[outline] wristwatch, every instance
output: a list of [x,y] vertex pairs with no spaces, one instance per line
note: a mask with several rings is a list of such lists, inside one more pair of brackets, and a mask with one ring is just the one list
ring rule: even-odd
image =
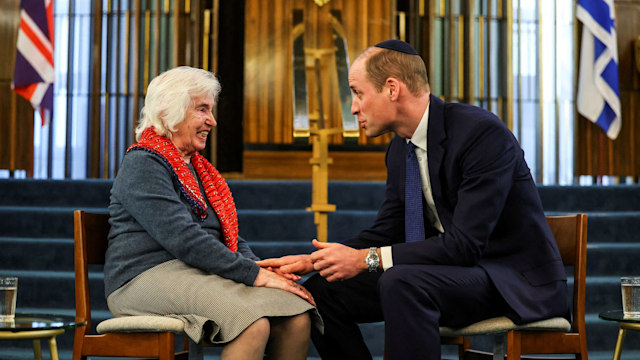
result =
[[379,266],[380,261],[379,257],[377,253],[377,248],[375,247],[371,247],[368,254],[365,259],[365,263],[369,266],[368,267],[369,272],[376,272]]

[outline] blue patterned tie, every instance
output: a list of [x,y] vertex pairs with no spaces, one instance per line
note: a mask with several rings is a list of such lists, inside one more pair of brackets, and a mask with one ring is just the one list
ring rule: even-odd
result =
[[423,198],[420,171],[418,161],[414,151],[416,147],[412,142],[408,142],[407,147],[405,189],[405,238],[406,242],[420,241],[425,239],[422,198]]

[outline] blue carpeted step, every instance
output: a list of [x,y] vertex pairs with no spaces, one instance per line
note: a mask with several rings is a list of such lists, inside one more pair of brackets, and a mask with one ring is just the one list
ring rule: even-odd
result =
[[538,186],[539,192],[545,211],[574,211],[579,210],[583,212],[604,211],[634,211],[640,209],[640,185],[623,185],[619,186]]
[[32,207],[4,206],[0,208],[0,232],[3,236],[22,237],[55,237],[60,238],[73,236],[73,217],[71,208],[49,207]]
[[[0,234],[6,237],[28,237],[69,238],[73,237],[73,211],[79,207],[36,207],[0,206]],[[248,240],[301,240],[313,238],[315,234],[315,227],[313,223],[313,213],[302,209],[270,210],[250,210],[238,209],[240,228],[240,234]],[[640,232],[640,212],[589,212],[588,243],[608,242],[628,243],[638,239]],[[340,210],[329,214],[329,241],[340,241],[350,237],[372,224],[376,215],[376,210]],[[107,208],[83,208],[88,211],[108,212]],[[558,215],[564,212],[547,212],[548,215]]]
[[53,207],[74,205],[85,207],[107,207],[109,203],[109,194],[112,184],[111,180],[88,179],[86,180],[45,180],[23,179],[0,179],[0,205],[7,206],[13,205],[20,206],[34,206]]
[[640,243],[636,242],[606,243],[600,241],[595,243],[588,243],[587,248],[587,275],[609,276],[640,275],[640,267],[637,260],[640,259]]
[[377,210],[383,202],[385,193],[385,182],[359,182],[331,181],[328,186],[329,194],[329,203],[336,205],[338,209],[345,210]]
[[61,238],[38,238],[16,237],[0,237],[0,262],[2,269],[39,270],[62,271],[73,271],[73,252],[74,250],[73,239]]
[[316,232],[313,222],[313,213],[303,210],[288,209],[284,210],[246,210],[238,209],[239,234],[248,241],[259,241],[259,240],[272,241],[312,239]]
[[42,207],[20,206],[0,206],[0,235],[7,237],[23,237],[36,238],[40,237],[53,238],[73,238],[73,211],[80,208],[90,211],[108,213],[107,207],[94,208],[82,207]]
[[230,180],[228,183],[233,195],[236,205],[240,209],[263,209],[267,210],[282,209],[304,209],[311,205],[311,183],[308,181],[256,181]]
[[[286,240],[297,241],[309,241],[316,236],[316,228],[313,221],[314,213],[301,209],[271,210],[248,210],[238,209],[239,232],[242,237],[250,241],[282,241]],[[0,210],[0,232],[4,237],[43,238],[73,238],[73,211],[79,207],[57,207],[51,208],[2,206]],[[347,211],[329,213],[329,233],[330,241],[340,241],[355,235],[361,230],[371,225],[375,217],[376,211]],[[107,213],[108,208],[83,208],[88,211]]]
[[585,300],[587,313],[597,314],[603,311],[621,309],[622,307],[620,277],[618,276],[599,276],[587,274],[586,285],[586,294]]
[[[87,180],[62,180],[0,179],[0,205],[18,205],[27,204],[41,206],[62,206],[73,205],[85,207],[107,207],[112,180],[91,179]],[[545,209],[549,211],[631,211],[640,208],[640,185],[606,186],[547,186],[539,185],[538,189]],[[311,200],[311,181],[258,181],[230,180],[228,182],[239,208],[252,209],[299,209],[309,207]],[[357,182],[333,181],[329,184],[329,203],[335,204],[344,209],[364,209],[377,208],[382,201],[385,186],[384,182]]]
[[[0,206],[23,205],[50,207],[74,205],[81,207],[108,207],[110,189],[112,185],[112,180],[64,180],[0,179]],[[312,186],[310,181],[272,181],[230,180],[228,183],[238,208],[249,209],[304,209],[311,205],[311,196]],[[362,209],[377,208],[380,204],[384,195],[384,182],[345,182],[337,181],[329,183],[329,202],[345,209]],[[363,196],[353,196],[354,189]]]
[[361,231],[371,226],[374,222],[376,218],[377,212],[376,210],[338,210],[335,212],[328,215],[328,241],[333,242],[341,242],[357,235]]
[[640,242],[640,212],[636,211],[626,211],[624,212],[612,212],[604,213],[600,212],[592,213],[588,212],[588,243],[619,243]]

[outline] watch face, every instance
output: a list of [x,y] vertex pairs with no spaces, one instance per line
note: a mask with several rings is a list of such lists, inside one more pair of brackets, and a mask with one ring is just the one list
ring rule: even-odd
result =
[[378,270],[377,269],[379,265],[379,258],[377,254],[373,248],[369,253],[365,259],[366,264],[368,265],[369,269],[370,272],[374,272]]

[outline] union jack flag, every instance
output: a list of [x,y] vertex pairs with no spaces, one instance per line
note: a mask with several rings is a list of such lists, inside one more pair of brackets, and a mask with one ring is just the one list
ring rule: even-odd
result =
[[39,110],[43,123],[52,115],[53,107],[54,58],[54,33],[53,10],[53,0],[21,0],[20,9],[20,22],[17,40],[17,52],[12,86],[15,92],[30,101],[34,109]]

